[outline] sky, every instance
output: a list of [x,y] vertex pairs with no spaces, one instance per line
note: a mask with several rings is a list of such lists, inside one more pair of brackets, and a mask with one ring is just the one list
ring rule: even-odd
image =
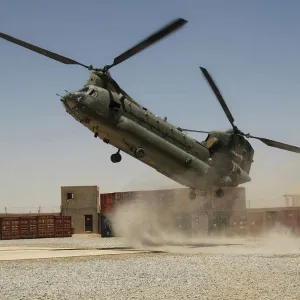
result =
[[[148,109],[162,117],[167,116],[169,121],[176,126],[201,130],[227,130],[230,125],[210,88],[199,70],[199,65],[207,68],[219,87],[235,119],[235,124],[244,132],[300,146],[299,120],[300,102],[300,76],[299,1],[258,0],[246,1],[199,1],[186,0],[158,1],[123,0],[101,1],[74,1],[0,0],[0,31],[89,65],[100,67],[112,63],[114,58],[160,27],[180,16],[189,22],[179,31],[111,70],[111,74],[132,97]],[[1,140],[0,211],[40,206],[44,208],[60,207],[60,187],[67,185],[98,185],[101,193],[137,189],[154,189],[178,187],[174,182],[126,154],[120,164],[112,164],[109,156],[117,150],[93,137],[92,133],[66,113],[56,93],[65,94],[64,90],[74,91],[82,87],[88,78],[89,71],[79,66],[65,65],[0,39],[0,136]],[[251,140],[255,153],[251,173],[252,181],[245,185],[248,199],[252,207],[259,206],[284,205],[284,193],[300,193],[300,155],[268,147],[257,140]],[[206,137],[202,134],[189,134],[201,140]]]

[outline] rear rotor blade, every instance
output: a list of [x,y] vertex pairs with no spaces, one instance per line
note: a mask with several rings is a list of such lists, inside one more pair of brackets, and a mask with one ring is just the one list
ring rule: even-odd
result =
[[298,153],[300,153],[300,148],[298,147],[287,144],[286,144],[272,140],[264,138],[257,137],[253,136],[248,136],[251,138],[257,139],[261,141],[265,144],[269,146],[284,150],[293,152]]
[[200,68],[202,72],[216,96],[226,115],[229,121],[234,129],[236,128],[234,124],[234,119],[221,94],[218,88],[210,75],[206,69],[202,67],[200,67]]
[[0,37],[8,41],[28,49],[55,60],[65,64],[73,64],[80,65],[86,68],[90,68],[89,67],[76,61],[47,50],[31,44],[15,38],[6,34],[0,32]]
[[180,28],[188,22],[182,18],[178,18],[165,26],[148,37],[133,47],[129,49],[114,59],[114,61],[112,65],[106,66],[107,70],[108,69],[119,64],[148,47],[155,43],[164,38],[168,35],[174,32]]

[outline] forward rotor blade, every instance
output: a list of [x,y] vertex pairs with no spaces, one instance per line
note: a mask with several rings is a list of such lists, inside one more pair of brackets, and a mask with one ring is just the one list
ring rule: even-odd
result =
[[55,60],[65,64],[73,64],[80,65],[86,68],[90,68],[89,67],[76,61],[47,50],[31,44],[15,38],[6,34],[0,32],[0,37],[8,41],[28,49]]
[[112,65],[106,67],[110,68],[119,64],[148,47],[155,43],[164,38],[168,35],[174,32],[180,28],[188,22],[182,18],[178,18],[165,26],[148,37],[133,47],[129,49],[114,59],[114,61]]
[[248,136],[251,138],[257,139],[261,141],[265,144],[272,147],[278,148],[284,150],[293,152],[298,153],[300,153],[300,148],[298,147],[287,144],[286,144],[272,140],[269,139],[252,136]]
[[202,67],[200,67],[200,68],[202,72],[216,96],[226,115],[233,128],[235,128],[234,121],[234,119],[229,109],[226,104],[224,99],[221,94],[218,88],[210,75],[206,69]]
[[178,130],[183,131],[189,132],[204,133],[208,134],[210,133],[206,131],[192,130],[178,127]]

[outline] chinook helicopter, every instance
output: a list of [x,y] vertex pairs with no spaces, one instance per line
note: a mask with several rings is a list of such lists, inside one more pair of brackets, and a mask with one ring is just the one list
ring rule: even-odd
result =
[[[79,65],[91,71],[88,81],[83,87],[73,92],[60,97],[66,112],[92,132],[95,138],[100,138],[104,143],[112,145],[119,150],[110,156],[113,163],[118,163],[122,160],[121,151],[133,157],[155,169],[160,173],[181,184],[190,188],[189,196],[191,200],[195,199],[198,190],[206,188],[214,188],[216,197],[222,197],[224,193],[224,187],[236,187],[252,180],[249,175],[253,160],[254,150],[246,138],[252,138],[257,139],[269,146],[294,152],[300,153],[300,148],[243,133],[234,124],[234,120],[220,92],[207,70],[201,66],[200,69],[214,92],[233,129],[225,131],[205,131],[191,130],[178,127],[168,122],[166,117],[162,118],[156,115],[138,103],[124,91],[112,77],[109,70],[119,64],[177,30],[188,22],[180,18],[171,22],[136,45],[115,58],[112,64],[101,68],[95,68],[20,40],[0,32],[0,37],[4,39],[62,63],[70,65]],[[204,141],[199,141],[187,135],[187,132],[197,132],[209,134]]]

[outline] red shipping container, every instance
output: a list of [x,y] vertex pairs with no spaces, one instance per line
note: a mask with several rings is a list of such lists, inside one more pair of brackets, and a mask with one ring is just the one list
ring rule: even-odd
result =
[[156,196],[158,201],[164,202],[166,205],[170,205],[174,202],[175,198],[175,194],[173,189],[168,189],[164,190],[159,190],[155,191]]
[[228,227],[227,228],[229,233],[231,234],[235,234],[242,235],[247,233],[248,226],[247,225],[248,221],[247,219],[247,215],[246,211],[241,211],[237,212],[232,212],[229,217]]
[[20,217],[20,238],[27,238],[29,233],[29,220],[25,217]]
[[122,201],[133,201],[137,199],[142,196],[144,192],[126,191],[128,192],[122,192]]
[[38,236],[38,224],[37,217],[28,217],[29,225],[29,238],[37,238]]
[[234,211],[238,211],[245,210],[246,208],[246,203],[245,188],[237,187],[239,188],[224,188],[224,196],[219,198],[215,196],[214,192],[208,199],[211,198],[211,209],[217,211],[223,210]]
[[129,199],[127,197],[123,197],[125,193],[123,192],[119,192],[121,193],[111,193],[101,194],[100,197],[100,210],[101,214],[105,214],[104,215],[109,212],[118,205]]
[[257,234],[261,232],[262,232],[265,227],[266,212],[264,211],[258,211],[252,210],[254,211],[249,210],[251,211],[247,211],[247,222],[248,232],[251,234]]
[[100,211],[103,215],[111,210],[113,205],[114,193],[108,193],[104,194],[101,194],[100,197]]
[[54,216],[50,215],[45,215],[47,216],[39,216],[37,217],[38,223],[38,238],[44,238],[48,237],[48,238],[56,236],[55,235],[55,229]]
[[18,217],[10,217],[6,218],[2,218],[2,229],[1,227],[2,235],[2,239],[19,239],[20,237],[20,221]]
[[56,216],[55,219],[55,237],[68,237],[72,236],[71,233],[71,217],[69,216]]
[[123,199],[122,198],[123,193],[114,193],[112,206],[114,207],[121,203]]
[[20,238],[27,238],[25,239],[33,238],[37,238],[37,217],[33,216],[34,217],[29,216],[27,217],[20,217]]
[[299,212],[297,211],[287,211],[285,210],[281,212],[281,218],[282,224],[291,227],[297,227],[298,225],[298,218]]
[[267,210],[269,211],[265,211],[266,216],[265,223],[265,227],[269,229],[277,225],[275,224],[280,224],[281,222],[281,213],[283,212],[276,210]]

